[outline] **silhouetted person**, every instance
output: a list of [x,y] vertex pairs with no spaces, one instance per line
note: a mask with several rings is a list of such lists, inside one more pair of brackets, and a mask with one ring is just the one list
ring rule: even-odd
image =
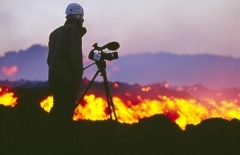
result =
[[48,46],[49,46],[49,51],[47,61],[49,69],[48,80],[50,84],[53,89],[53,95],[54,103],[53,107],[49,113],[60,123],[67,122],[71,122],[73,117],[74,111],[76,104],[76,96],[82,80],[83,69],[82,46],[82,37],[86,34],[86,29],[83,25],[84,19],[83,20],[84,12],[82,6],[76,3],[72,3],[67,6],[66,11],[66,21],[64,25],[56,29],[50,34]]

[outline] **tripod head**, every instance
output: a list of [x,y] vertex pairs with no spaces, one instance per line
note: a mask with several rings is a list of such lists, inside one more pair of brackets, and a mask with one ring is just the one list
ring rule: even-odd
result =
[[[88,58],[95,61],[102,61],[107,60],[111,61],[115,59],[118,59],[118,52],[116,50],[120,47],[119,43],[114,41],[112,42],[110,42],[106,44],[101,47],[98,46],[98,43],[93,44],[93,48],[94,47],[90,52]],[[104,52],[103,50],[104,50],[107,49],[110,51],[108,52]],[[116,52],[110,52],[111,51],[115,51]]]

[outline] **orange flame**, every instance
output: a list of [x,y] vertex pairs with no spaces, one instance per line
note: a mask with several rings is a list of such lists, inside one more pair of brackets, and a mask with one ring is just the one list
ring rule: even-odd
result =
[[147,92],[151,90],[151,87],[149,85],[148,87],[144,87],[141,89],[143,92]]
[[[212,99],[205,99],[200,102],[194,99],[173,98],[165,96],[158,96],[158,99],[141,99],[141,96],[137,96],[140,101],[137,105],[128,100],[126,104],[118,97],[113,97],[113,101],[115,105],[115,108],[119,122],[126,123],[137,123],[141,119],[145,117],[149,117],[156,114],[164,114],[177,124],[184,130],[187,124],[193,124],[195,125],[208,118],[221,117],[225,119],[230,120],[234,118],[240,119],[240,108],[237,104],[237,101],[222,101],[218,103]],[[74,121],[86,119],[91,120],[106,120],[110,117],[107,112],[107,102],[102,98],[92,94],[84,96],[84,104],[79,104],[79,106],[75,109],[75,113],[73,119]],[[43,109],[50,109],[52,106],[52,96],[49,96],[44,100],[40,103],[42,107],[46,107]]]
[[0,103],[1,105],[15,107],[17,103],[17,97],[14,96],[16,95],[12,92],[11,92],[9,88],[1,86],[0,89]]
[[50,112],[51,109],[53,105],[53,96],[48,96],[47,98],[42,101],[41,101],[40,105],[46,112]]

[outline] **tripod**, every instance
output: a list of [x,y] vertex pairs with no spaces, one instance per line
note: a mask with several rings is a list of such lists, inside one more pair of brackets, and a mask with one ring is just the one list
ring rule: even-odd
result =
[[93,83],[96,78],[99,74],[103,77],[105,91],[107,103],[108,105],[108,109],[111,121],[112,119],[113,121],[112,115],[112,111],[113,113],[118,126],[118,128],[120,128],[117,116],[115,110],[113,101],[110,88],[109,85],[107,77],[106,68],[106,61],[100,60],[102,61],[96,62],[95,62],[92,64],[88,66],[88,67],[94,64],[96,64],[98,68],[98,69],[90,82],[79,99],[78,98],[77,103],[80,103],[87,92]]

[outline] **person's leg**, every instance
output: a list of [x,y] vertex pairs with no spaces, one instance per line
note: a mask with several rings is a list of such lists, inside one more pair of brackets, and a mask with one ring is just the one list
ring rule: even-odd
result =
[[62,116],[65,121],[69,122],[73,121],[73,117],[74,111],[76,107],[76,100],[77,90],[73,89],[64,89],[62,90],[62,94],[64,97],[62,99],[63,104],[62,102],[61,106]]
[[53,95],[54,103],[53,107],[50,111],[54,118],[64,121],[72,121],[73,116],[76,104],[76,96],[77,90],[69,88],[66,88],[62,86],[59,86],[54,88],[54,93]]
[[55,143],[55,147],[57,147],[53,150],[65,149],[69,147],[66,147],[71,143],[70,141],[73,128],[73,116],[76,104],[75,102],[76,100],[76,90],[72,89],[69,89],[62,86],[59,86],[54,88],[54,94],[53,96],[54,100],[54,104],[50,112],[52,116],[52,127],[53,131],[52,135]]

